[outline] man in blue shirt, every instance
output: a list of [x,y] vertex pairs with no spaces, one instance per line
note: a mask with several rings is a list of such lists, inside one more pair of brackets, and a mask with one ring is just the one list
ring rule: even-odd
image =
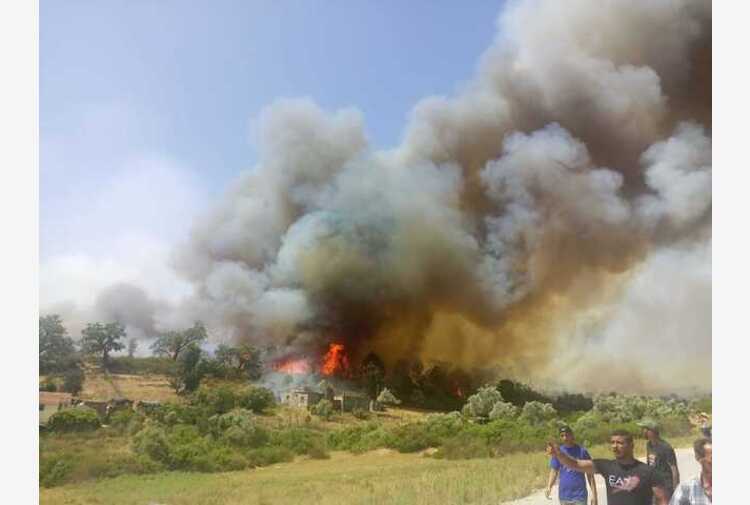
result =
[[[585,474],[568,468],[562,465],[557,458],[553,456],[550,461],[550,472],[545,495],[549,500],[555,482],[559,475],[559,500],[561,505],[586,505],[588,496],[586,482],[588,480],[592,496],[591,505],[597,505],[598,501],[595,482],[593,474]],[[560,450],[570,457],[580,460],[591,460],[590,456],[586,449],[576,443],[572,430],[564,425],[560,430],[561,445]]]

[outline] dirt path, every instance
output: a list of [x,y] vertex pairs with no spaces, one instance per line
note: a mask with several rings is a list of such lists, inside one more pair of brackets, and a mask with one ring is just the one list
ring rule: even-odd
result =
[[[683,481],[698,475],[700,469],[698,463],[694,460],[692,448],[681,448],[675,450],[681,479]],[[541,490],[529,496],[515,501],[505,502],[505,505],[556,505],[559,503],[557,497],[557,486],[555,486],[552,492],[553,500],[548,500],[544,495],[544,490]],[[598,494],[598,505],[607,505],[605,486],[603,478],[598,474],[596,478]]]

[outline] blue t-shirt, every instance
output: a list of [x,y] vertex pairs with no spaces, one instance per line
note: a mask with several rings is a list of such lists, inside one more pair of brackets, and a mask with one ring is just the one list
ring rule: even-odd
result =
[[[553,456],[550,462],[550,467],[559,471],[559,499],[562,501],[587,501],[587,495],[586,478],[584,473],[569,469],[560,463],[558,459]],[[584,448],[576,444],[571,447],[561,445],[560,450],[572,458],[577,459],[590,460],[591,456]]]

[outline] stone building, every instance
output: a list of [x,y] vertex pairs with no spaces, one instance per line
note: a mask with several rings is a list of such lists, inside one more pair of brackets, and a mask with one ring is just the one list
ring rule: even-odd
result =
[[291,389],[281,394],[281,402],[287,405],[295,407],[308,408],[316,404],[324,398],[324,394],[309,388],[298,388]]

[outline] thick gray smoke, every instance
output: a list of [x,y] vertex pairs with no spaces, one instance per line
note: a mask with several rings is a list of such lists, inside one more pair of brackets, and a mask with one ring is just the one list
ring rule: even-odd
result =
[[[160,316],[161,325],[189,324],[196,318],[239,339],[273,343],[301,351],[322,348],[330,341],[344,342],[354,362],[375,351],[389,366],[404,357],[447,361],[466,370],[499,365],[525,379],[549,380],[564,363],[566,374],[556,383],[594,387],[592,371],[611,377],[607,388],[664,390],[679,387],[710,388],[710,373],[694,374],[696,367],[710,370],[711,122],[711,6],[709,1],[634,0],[531,0],[510,2],[498,20],[498,38],[482,57],[475,77],[456,97],[429,97],[416,104],[399,147],[383,153],[368,149],[361,116],[355,109],[328,114],[308,100],[284,100],[269,106],[260,119],[260,163],[238,179],[223,201],[194,225],[190,238],[175,257],[175,266],[195,285],[195,296],[174,312]],[[694,270],[666,272],[658,266],[681,265]],[[644,355],[655,364],[644,367]]]

